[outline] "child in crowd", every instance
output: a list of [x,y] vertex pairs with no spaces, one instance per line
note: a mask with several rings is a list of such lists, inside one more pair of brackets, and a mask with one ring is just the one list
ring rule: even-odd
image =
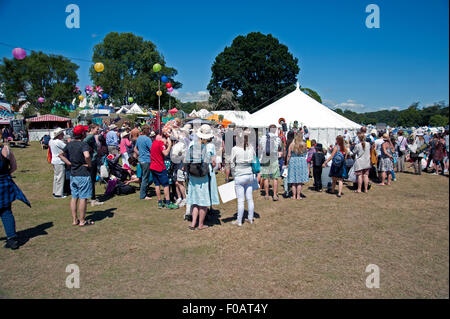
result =
[[323,148],[321,144],[317,144],[316,146],[315,144],[315,151],[312,156],[311,159],[311,163],[313,170],[314,183],[314,187],[316,191],[321,192],[322,190],[322,165],[325,161],[324,149]]

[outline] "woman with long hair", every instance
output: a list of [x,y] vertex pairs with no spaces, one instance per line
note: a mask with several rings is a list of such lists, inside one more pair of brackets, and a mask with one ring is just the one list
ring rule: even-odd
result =
[[343,180],[345,173],[345,157],[348,152],[345,147],[344,140],[343,136],[336,136],[336,143],[329,158],[325,161],[322,167],[325,168],[328,163],[331,159],[332,163],[330,170],[329,176],[332,177],[332,184],[331,189],[329,193],[335,194],[336,183],[338,183],[338,192],[337,197],[341,197],[343,195],[342,191],[343,187]]
[[366,193],[368,192],[369,178],[369,174],[371,165],[370,158],[370,143],[366,142],[366,139],[364,134],[359,133],[357,136],[360,143],[356,144],[353,150],[355,157],[354,168],[358,183],[358,189],[354,192],[361,193],[362,185],[364,182],[364,192]]
[[252,132],[249,130],[245,130],[242,132],[238,133],[236,140],[236,146],[233,147],[231,153],[231,168],[233,172],[233,176],[235,177],[235,189],[237,197],[238,207],[237,219],[231,223],[242,227],[244,210],[245,200],[247,200],[248,210],[248,217],[247,221],[251,224],[253,224],[254,211],[253,190],[253,185],[255,181],[255,177],[252,170],[252,163],[256,155],[254,149],[250,143],[249,145],[249,136]]
[[[381,181],[378,185],[382,186],[387,185],[391,185],[392,175],[391,171],[393,170],[393,157],[391,154],[393,146],[391,142],[387,133],[384,133],[382,137],[383,139],[383,144],[381,144],[381,154],[380,163]],[[387,183],[385,183],[386,177],[387,174]]]
[[307,158],[307,151],[306,144],[303,140],[303,135],[299,132],[295,137],[293,142],[289,146],[287,159],[288,167],[288,183],[292,184],[292,190],[293,194],[292,199],[302,200],[301,195],[302,185],[309,181],[308,169]]
[[[285,165],[284,164],[283,168],[287,168],[288,159],[287,161],[289,147],[293,141],[295,136],[295,134],[293,131],[289,131],[287,134],[287,136],[285,146],[283,150],[284,152],[283,156]],[[289,197],[289,187],[288,178],[286,177],[283,178],[283,182],[284,190],[285,190],[284,197],[287,198]]]

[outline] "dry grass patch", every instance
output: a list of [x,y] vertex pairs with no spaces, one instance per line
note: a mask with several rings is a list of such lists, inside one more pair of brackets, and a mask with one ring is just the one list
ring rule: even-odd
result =
[[[259,217],[254,225],[245,224],[240,228],[230,224],[236,212],[236,201],[217,206],[220,214],[212,228],[200,231],[189,231],[187,222],[183,221],[184,210],[167,211],[156,209],[156,200],[140,201],[138,194],[112,198],[101,207],[88,207],[88,214],[97,220],[96,225],[84,228],[72,227],[68,199],[55,200],[51,197],[53,172],[38,144],[33,142],[30,148],[13,150],[18,160],[19,170],[14,174],[16,182],[32,202],[32,210],[17,201],[13,206],[18,231],[26,230],[33,237],[17,251],[0,249],[0,297],[7,298],[361,298],[448,298],[449,284],[449,218],[449,179],[441,176],[402,174],[390,188],[373,186],[369,195],[353,193],[345,187],[342,199],[325,193],[312,192],[305,187],[304,194],[308,197],[300,201],[281,198],[279,202],[266,201],[255,191],[255,210]],[[65,288],[66,266],[72,263],[79,265],[81,274],[81,289]],[[377,264],[381,271],[380,289],[366,289],[365,284],[367,264]],[[98,193],[103,193],[103,186],[97,186]],[[219,184],[223,183],[223,176],[218,174]]]

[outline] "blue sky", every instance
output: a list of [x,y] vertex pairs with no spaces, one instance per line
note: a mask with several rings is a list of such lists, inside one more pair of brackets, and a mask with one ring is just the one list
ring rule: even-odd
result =
[[[211,75],[211,66],[215,58],[236,36],[258,31],[266,34],[270,33],[287,46],[292,54],[299,59],[300,72],[298,78],[302,86],[316,90],[328,106],[346,108],[359,112],[398,108],[402,109],[419,100],[423,106],[442,100],[449,102],[449,9],[447,0],[413,1],[346,0],[340,1],[261,0],[219,1],[212,0],[130,1],[103,0],[89,1],[80,0],[26,1],[0,0],[0,41],[15,46],[78,58],[90,60],[92,56],[92,49],[108,32],[131,32],[153,42],[166,59],[167,64],[178,69],[177,80],[183,83],[183,88],[176,93],[182,100],[186,101],[203,97]],[[373,3],[380,7],[380,29],[368,29],[364,23],[368,15],[365,11],[366,6]],[[67,14],[64,9],[72,3],[80,7],[80,29],[68,29],[65,24]],[[80,67],[78,73],[81,87],[91,83],[88,71],[90,63],[75,61]],[[11,58],[13,49],[0,45],[0,56]]]

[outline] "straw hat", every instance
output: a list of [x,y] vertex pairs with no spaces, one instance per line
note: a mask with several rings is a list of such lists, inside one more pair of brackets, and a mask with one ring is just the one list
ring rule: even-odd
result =
[[53,135],[53,139],[57,137],[61,134],[65,132],[65,130],[61,128],[58,128],[54,130],[52,134]]
[[389,140],[389,135],[386,133],[385,132],[382,136],[383,140]]
[[116,129],[118,127],[114,124],[113,124],[109,126],[109,129],[112,130]]
[[211,138],[214,136],[211,129],[210,125],[206,124],[203,124],[198,130],[196,134],[200,139],[204,139],[206,140]]
[[128,135],[129,135],[129,132],[125,131],[121,133],[120,137],[123,138]]
[[377,135],[377,130],[376,129],[372,129],[370,132],[370,134],[374,134]]

